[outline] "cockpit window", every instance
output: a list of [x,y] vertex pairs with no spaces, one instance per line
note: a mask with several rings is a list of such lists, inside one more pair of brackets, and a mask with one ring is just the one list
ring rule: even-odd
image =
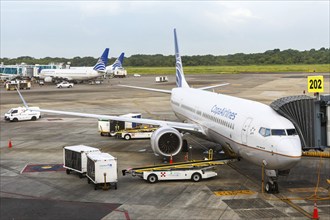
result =
[[288,135],[290,136],[297,135],[297,133],[295,129],[288,129],[286,130]]
[[286,136],[286,133],[284,129],[272,129],[271,132],[272,135],[277,136]]
[[260,134],[265,137],[270,136],[271,133],[269,128],[260,127],[262,128],[259,129],[259,134]]

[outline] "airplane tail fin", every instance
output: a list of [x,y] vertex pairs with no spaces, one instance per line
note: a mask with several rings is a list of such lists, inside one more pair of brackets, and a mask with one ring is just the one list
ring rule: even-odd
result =
[[175,48],[176,66],[176,81],[177,87],[181,87],[188,88],[189,86],[185,79],[185,78],[182,65],[181,57],[179,53],[178,43],[177,38],[176,29],[174,29],[174,34]]
[[115,70],[117,68],[122,68],[123,63],[124,59],[124,52],[122,53],[121,54],[112,65],[112,70]]
[[97,71],[104,72],[106,69],[107,61],[108,63],[108,58],[109,48],[106,48],[101,56],[98,60],[94,67],[92,68]]

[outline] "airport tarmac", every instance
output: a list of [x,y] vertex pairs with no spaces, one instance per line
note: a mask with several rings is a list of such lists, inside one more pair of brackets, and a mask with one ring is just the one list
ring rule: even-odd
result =
[[[187,219],[307,219],[313,216],[315,199],[320,219],[330,219],[329,185],[325,180],[329,179],[330,167],[329,159],[311,158],[305,157],[291,171],[289,176],[279,178],[280,193],[273,195],[262,193],[262,169],[243,160],[238,162],[217,167],[217,177],[196,183],[189,181],[170,181],[151,184],[137,177],[122,176],[120,171],[127,168],[162,163],[162,159],[153,155],[149,140],[124,140],[99,136],[96,119],[50,114],[42,114],[41,120],[13,123],[5,122],[2,115],[11,108],[23,105],[16,91],[6,91],[1,86],[0,93],[1,114],[0,181],[0,219]],[[119,115],[134,112],[142,113],[142,117],[166,120],[177,120],[170,107],[169,95],[125,88],[115,85],[122,84],[150,87],[162,89],[169,89],[175,86],[175,75],[168,75],[169,82],[155,83],[155,76],[150,75],[142,77],[130,77],[122,79],[111,79],[100,85],[79,84],[70,89],[58,89],[53,85],[40,86],[34,84],[31,90],[21,91],[30,106],[37,106],[47,109],[103,114]],[[268,104],[280,97],[295,95],[301,95],[307,88],[307,73],[281,73],[275,74],[258,73],[242,74],[186,75],[187,82],[195,88],[227,82],[231,85],[216,89],[215,92],[246,98]],[[67,175],[63,169],[48,171],[49,166],[54,164],[59,165],[63,163],[63,147],[80,144],[96,147],[118,158],[118,190],[96,190],[88,184],[86,178],[80,179],[77,174]],[[215,149],[215,157],[220,156],[221,146],[191,136],[185,135],[191,148],[190,159],[202,159],[208,155],[204,152],[210,148]],[[27,165],[41,165],[41,168],[32,172],[22,172]],[[324,82],[329,94],[329,73],[326,73]],[[174,162],[183,161],[184,155],[180,154],[174,157]],[[12,140],[12,148],[8,148],[8,139]]]

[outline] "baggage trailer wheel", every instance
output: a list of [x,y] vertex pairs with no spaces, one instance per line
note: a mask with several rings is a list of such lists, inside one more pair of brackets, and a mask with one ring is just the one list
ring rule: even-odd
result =
[[66,169],[66,174],[70,175],[68,174],[70,174],[70,170],[68,169]]
[[194,182],[199,182],[201,179],[201,175],[198,173],[194,173],[191,178]]
[[147,179],[149,183],[156,183],[158,180],[157,175],[153,174],[150,174],[147,178]]

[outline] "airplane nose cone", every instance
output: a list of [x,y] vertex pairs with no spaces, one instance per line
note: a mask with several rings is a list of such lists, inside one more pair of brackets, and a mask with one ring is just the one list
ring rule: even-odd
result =
[[302,150],[300,140],[298,136],[297,137],[287,138],[281,140],[278,145],[277,150],[279,156],[278,158],[279,162],[283,165],[283,169],[289,169],[293,167],[294,165],[300,161],[302,154]]
[[301,157],[302,153],[302,149],[301,144],[299,138],[285,138],[280,141],[278,147],[278,153],[286,155],[290,157]]

